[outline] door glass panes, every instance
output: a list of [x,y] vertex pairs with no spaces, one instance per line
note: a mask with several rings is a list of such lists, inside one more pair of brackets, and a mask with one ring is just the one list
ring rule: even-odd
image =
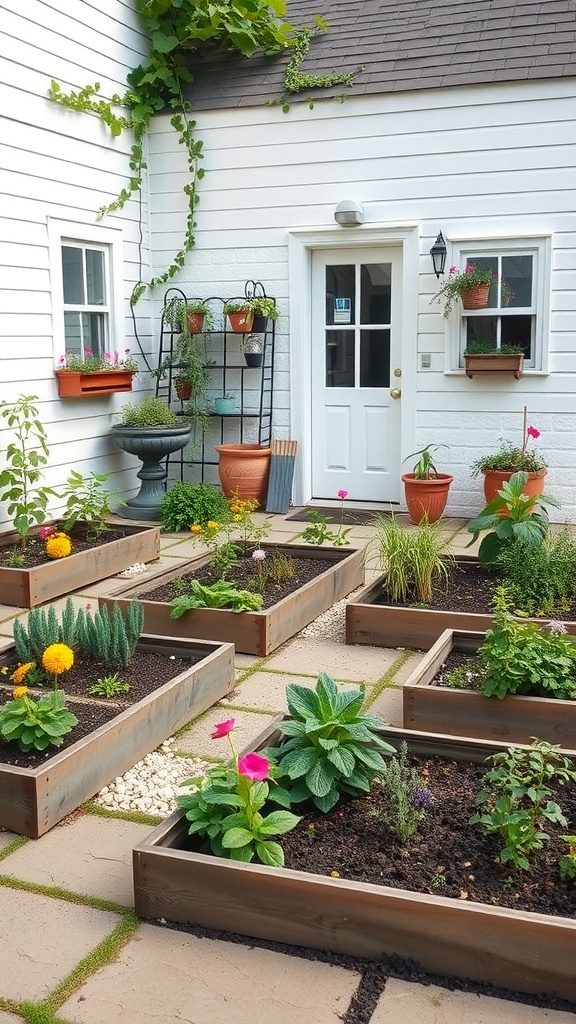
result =
[[362,330],[360,334],[360,386],[376,388],[389,386],[390,380],[390,329],[380,329],[376,330]]
[[326,330],[326,387],[354,387],[355,383],[354,372],[354,355],[355,351],[354,340],[354,331],[348,330]]
[[361,283],[360,320],[362,325],[389,325],[391,317],[391,264],[368,264],[361,266]]
[[326,267],[326,325],[341,324],[350,324],[355,322],[355,265],[337,265]]

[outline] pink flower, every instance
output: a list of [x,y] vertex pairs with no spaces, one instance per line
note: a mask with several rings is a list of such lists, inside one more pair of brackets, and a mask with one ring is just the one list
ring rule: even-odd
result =
[[85,606],[85,610],[88,611],[90,611],[92,607],[92,605],[91,603],[87,603]]
[[65,363],[65,356],[63,355],[61,355],[59,359],[59,363],[61,364]]
[[540,431],[536,428],[530,425],[527,429],[527,435],[535,439],[539,437],[540,435]]
[[84,351],[84,353],[86,357],[90,357],[94,354],[92,349],[87,347],[86,347]]
[[265,758],[255,753],[250,753],[239,759],[238,765],[238,771],[247,778],[254,781],[262,781],[269,775],[269,761]]
[[110,357],[110,353],[106,352],[104,354],[104,359],[106,360],[110,360],[111,356]]
[[474,265],[468,264],[467,264],[465,268],[465,273],[468,274],[473,273],[475,269]]
[[349,493],[348,491],[344,489],[340,489],[337,493],[338,498],[339,498],[343,500],[347,497]]
[[39,535],[42,540],[47,539],[54,531],[54,527],[49,525],[41,527],[39,531]]
[[266,554],[264,550],[260,549],[253,550],[252,556],[253,560],[258,561],[262,561],[266,558]]
[[449,273],[452,274],[457,274],[458,272],[458,267],[454,265],[451,267],[450,268]]
[[236,719],[232,718],[231,719],[215,724],[214,730],[211,734],[211,738],[215,739],[225,737],[234,729]]

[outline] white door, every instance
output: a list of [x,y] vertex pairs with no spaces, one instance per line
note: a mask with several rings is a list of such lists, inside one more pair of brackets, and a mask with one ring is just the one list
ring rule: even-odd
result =
[[400,495],[400,425],[401,249],[377,247],[368,249],[319,251],[313,253],[312,282],[312,498],[335,500],[340,489],[349,491],[349,500],[376,502],[398,502]]

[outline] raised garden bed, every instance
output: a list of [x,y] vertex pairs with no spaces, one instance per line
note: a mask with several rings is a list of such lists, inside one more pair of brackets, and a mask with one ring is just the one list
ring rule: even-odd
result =
[[[16,567],[0,564],[0,600],[3,604],[29,608],[37,606],[124,570],[132,564],[149,562],[159,557],[160,541],[160,527],[115,524],[110,524],[112,532],[111,539],[83,545],[83,550],[74,551],[67,557],[55,560],[46,559],[39,564]],[[15,532],[2,535],[0,543],[0,562],[3,549],[14,549],[19,538]],[[30,532],[33,540],[38,538],[38,528]]]
[[[242,935],[374,959],[391,953],[418,962],[428,973],[466,978],[524,992],[575,1000],[576,978],[573,971],[576,924],[574,919],[468,901],[461,892],[456,899],[394,887],[282,868],[234,862],[187,850],[187,821],[179,811],[162,823],[133,852],[135,907],[138,916],[231,931]],[[397,746],[405,738],[412,753],[478,764],[505,746],[497,743],[391,729],[381,730],[382,737]],[[277,742],[271,728],[258,739],[256,746]],[[454,807],[446,809],[452,822]],[[447,873],[452,865],[443,859]],[[421,830],[426,845],[425,822]]]
[[[147,632],[186,637],[193,636],[208,639],[224,639],[234,644],[238,652],[262,656],[267,655],[346,595],[361,585],[364,575],[361,550],[288,545],[263,545],[263,549],[272,548],[294,559],[311,560],[324,563],[325,567],[313,578],[270,606],[259,611],[232,612],[226,609],[195,608],[178,619],[171,619],[169,601],[148,599],[146,595],[151,589],[150,582],[136,586],[132,583],[121,589],[113,596],[99,598],[100,606],[118,603],[124,608],[131,600],[138,599],[144,607],[144,627]],[[200,557],[154,579],[154,588],[160,588],[176,579],[194,574],[209,563],[209,557]]]
[[[459,601],[458,607],[426,608],[381,603],[385,577],[382,573],[360,591],[353,602],[346,605],[346,643],[388,647],[404,647],[427,650],[433,645],[444,630],[452,628],[461,631],[483,632],[491,627],[493,620],[490,612],[466,611],[464,601]],[[458,558],[456,566],[475,567],[482,572],[478,558]],[[576,635],[576,621],[563,622],[569,634]],[[532,620],[544,625],[548,621],[547,617]]]
[[[225,696],[234,685],[233,645],[142,635],[136,650],[156,652],[167,658],[173,656],[191,662],[189,667],[88,734],[65,748],[45,758],[38,768],[26,768],[0,762],[0,826],[37,839],[114,778],[128,769],[177,730]],[[14,647],[3,651],[0,665],[14,662]],[[92,703],[101,714],[104,701],[100,700]],[[70,710],[77,709],[69,699]]]
[[448,629],[443,632],[412,673],[402,688],[404,728],[462,736],[471,736],[508,743],[529,743],[533,736],[561,746],[566,749],[576,750],[576,701],[549,698],[513,695],[504,698],[488,697],[473,690],[452,688],[434,683],[435,678],[451,653],[458,652],[473,658],[484,639],[484,634]]

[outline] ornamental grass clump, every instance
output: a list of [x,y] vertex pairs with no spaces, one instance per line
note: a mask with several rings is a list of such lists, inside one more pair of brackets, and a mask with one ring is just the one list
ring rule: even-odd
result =
[[391,601],[400,604],[412,601],[427,603],[432,599],[434,586],[448,581],[450,568],[454,563],[454,557],[448,550],[449,541],[444,533],[440,522],[432,523],[425,522],[407,531],[394,515],[377,514],[371,524],[375,529],[375,535],[366,548],[366,562],[371,565],[374,561],[385,577],[384,586]]

